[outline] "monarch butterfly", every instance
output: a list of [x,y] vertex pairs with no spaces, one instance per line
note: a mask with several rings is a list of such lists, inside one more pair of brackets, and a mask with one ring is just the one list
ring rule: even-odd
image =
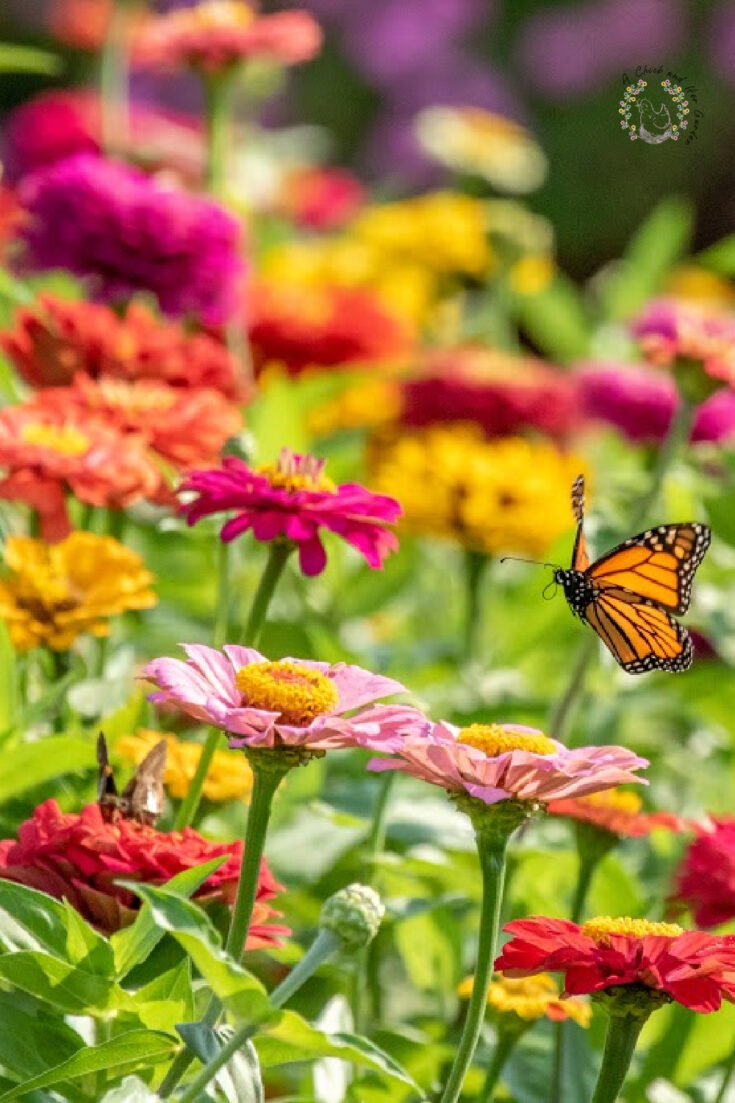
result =
[[710,544],[711,530],[700,522],[663,525],[631,537],[591,564],[584,534],[584,477],[579,475],[572,487],[572,510],[578,525],[570,570],[555,570],[554,580],[563,587],[565,596],[572,612],[592,628],[626,672],[636,675],[656,669],[679,673],[691,667],[693,655],[692,642],[687,630],[669,614],[685,614],[690,604],[693,577]]

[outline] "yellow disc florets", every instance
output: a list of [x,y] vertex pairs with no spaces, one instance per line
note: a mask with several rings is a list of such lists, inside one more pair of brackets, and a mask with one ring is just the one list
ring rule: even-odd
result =
[[583,803],[593,807],[612,811],[628,816],[635,816],[640,813],[642,806],[641,798],[635,793],[628,791],[612,789],[586,795],[578,799]]
[[336,487],[333,481],[323,474],[325,461],[311,455],[299,456],[284,447],[276,463],[261,465],[257,470],[259,474],[265,475],[273,487],[287,490],[292,493],[305,490],[335,493]]
[[610,935],[621,935],[639,939],[649,936],[657,936],[675,939],[684,933],[683,929],[674,923],[656,922],[638,918],[601,916],[587,921],[581,928],[583,934],[590,938],[599,945],[609,944]]
[[79,455],[88,450],[90,442],[82,432],[71,426],[59,426],[47,424],[43,422],[33,423],[24,426],[21,431],[21,437],[24,442],[31,445],[36,445],[64,455]]
[[300,663],[285,660],[273,662],[266,661],[251,664],[242,668],[237,672],[235,680],[242,697],[242,705],[279,713],[279,722],[304,728],[317,717],[333,711],[338,705],[339,695],[331,679],[317,670]]
[[521,750],[540,755],[550,755],[557,751],[556,744],[541,732],[525,731],[497,724],[473,724],[460,730],[457,738],[459,742],[482,751],[490,758],[514,750]]
[[[588,1027],[591,1016],[591,1007],[580,999],[561,999],[556,981],[548,974],[544,973],[524,978],[496,977],[489,986],[487,1000],[488,1006],[496,1012],[503,1014],[514,1014],[527,1023],[548,1015],[552,1009],[558,1014],[549,1015],[558,1019],[560,1010],[583,1027]],[[462,981],[458,989],[458,996],[468,1000],[472,994],[473,977],[469,976]]]

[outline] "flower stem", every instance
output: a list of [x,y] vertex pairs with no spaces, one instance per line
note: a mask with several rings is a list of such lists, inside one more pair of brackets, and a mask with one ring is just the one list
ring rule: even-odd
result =
[[174,830],[181,831],[192,824],[197,813],[208,771],[222,732],[217,728],[211,728],[202,747],[201,753],[194,776],[185,796],[179,808],[174,824]]
[[[331,931],[321,929],[313,944],[298,964],[271,994],[271,1004],[276,1008],[282,1007],[288,1000],[340,946],[340,939]],[[246,1024],[239,1028],[216,1056],[201,1071],[180,1098],[179,1103],[192,1103],[201,1098],[204,1090],[216,1074],[229,1060],[256,1032],[258,1028],[252,1024]]]
[[270,545],[269,556],[265,568],[252,602],[245,630],[245,641],[248,646],[255,647],[258,642],[264,625],[267,612],[270,602],[278,582],[293,548],[291,544],[275,541]]
[[[660,449],[652,473],[648,491],[638,502],[631,516],[630,526],[634,534],[647,519],[660,494],[665,477],[679,452],[688,442],[696,413],[696,407],[682,398],[673,418],[667,436]],[[566,688],[552,713],[549,725],[549,733],[553,739],[562,740],[571,712],[584,687],[588,667],[597,650],[595,637],[591,636],[581,647]]]
[[484,576],[490,562],[490,557],[482,552],[466,549],[464,553],[465,601],[465,615],[461,658],[465,663],[473,660],[476,654],[482,620],[481,588]]
[[101,129],[103,150],[108,154],[125,149],[128,143],[129,129],[129,106],[128,102],[130,17],[129,0],[114,0],[111,21],[101,55],[99,76],[100,84]]
[[207,136],[208,154],[207,158],[206,183],[209,192],[218,199],[222,199],[226,177],[226,168],[228,145],[230,96],[232,84],[231,73],[218,73],[205,78],[204,86],[205,90]]
[[472,994],[469,1003],[462,1035],[448,1079],[439,1103],[457,1103],[477,1045],[486,1009],[488,991],[496,949],[505,876],[507,847],[509,835],[478,831],[476,837],[483,883],[478,947]]
[[614,1014],[610,1016],[602,1063],[591,1103],[616,1103],[626,1077],[637,1041],[647,1016]]
[[723,1074],[719,1089],[712,1103],[724,1103],[735,1071],[735,1046],[723,1067]]
[[217,545],[217,592],[215,617],[213,629],[213,645],[219,648],[227,641],[229,626],[229,611],[230,595],[229,591],[231,550],[229,544],[218,538]]
[[517,1042],[524,1032],[523,1030],[499,1030],[495,1047],[482,1090],[477,1099],[477,1103],[491,1103],[500,1076]]

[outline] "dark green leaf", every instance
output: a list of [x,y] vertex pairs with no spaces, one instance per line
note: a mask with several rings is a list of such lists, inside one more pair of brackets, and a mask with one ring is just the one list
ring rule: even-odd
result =
[[[92,740],[68,735],[57,735],[33,742],[24,743],[3,750],[3,769],[0,775],[0,803],[5,802],[27,790],[55,780],[59,776],[91,769],[94,763],[94,748]],[[28,711],[24,719],[28,722]]]

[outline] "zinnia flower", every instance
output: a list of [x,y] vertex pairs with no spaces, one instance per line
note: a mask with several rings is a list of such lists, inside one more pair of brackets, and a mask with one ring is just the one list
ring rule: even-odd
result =
[[642,810],[642,802],[638,794],[629,791],[611,789],[581,797],[574,797],[551,801],[546,808],[549,814],[564,817],[583,824],[589,824],[603,831],[622,837],[641,837],[650,835],[652,831],[660,829],[681,832],[688,830],[692,825],[687,821],[671,813],[661,812],[646,812]]
[[216,463],[227,440],[238,433],[242,425],[240,412],[218,392],[210,389],[178,389],[161,382],[150,380],[131,382],[103,377],[95,381],[84,375],[78,375],[71,386],[45,389],[39,393],[35,405],[40,409],[48,408],[81,423],[90,418],[111,424],[124,434],[134,434],[146,440],[150,448],[164,463],[179,471],[197,465]]
[[674,898],[689,908],[698,927],[710,928],[728,922],[735,917],[735,817],[712,817],[709,823],[699,827],[696,836],[690,844],[677,871]]
[[[584,413],[614,426],[633,442],[660,443],[666,438],[679,400],[673,379],[649,368],[624,364],[600,363],[582,366],[578,378],[579,393]],[[716,443],[732,438],[735,433],[735,392],[724,387],[708,398],[698,407],[690,439],[695,442],[707,441]]]
[[[488,991],[487,1002],[494,1019],[499,1022],[504,1016],[513,1016],[527,1025],[544,1016],[555,1023],[570,1019],[586,1029],[591,1022],[591,1009],[589,1004],[577,998],[565,998],[560,995],[556,982],[548,974],[542,973],[532,977],[522,978],[498,977],[491,982]],[[468,975],[458,986],[458,995],[463,999],[469,999],[472,993],[474,978]]]
[[390,749],[399,744],[405,732],[426,730],[427,720],[415,709],[401,705],[374,705],[377,699],[406,691],[400,683],[353,665],[290,659],[271,662],[254,649],[228,644],[221,650],[192,644],[183,645],[187,661],[168,658],[153,659],[142,671],[142,676],[160,688],[149,697],[154,703],[173,705],[188,715],[229,732],[231,748],[301,748],[310,752],[350,746]]
[[504,929],[512,936],[495,963],[495,968],[511,977],[524,977],[547,971],[564,973],[564,991],[574,995],[589,994],[623,986],[632,986],[675,1001],[695,1011],[706,1013],[719,1009],[723,997],[729,1000],[735,998],[735,939],[713,937],[698,931],[686,931],[674,924],[653,922],[643,919],[599,917],[590,920],[580,927],[571,921],[536,916],[508,923]]
[[19,309],[15,317],[14,328],[0,335],[0,345],[24,379],[35,388],[70,384],[79,372],[92,377],[107,376],[130,381],[149,379],[180,388],[213,388],[229,399],[245,401],[248,397],[237,361],[222,342],[207,334],[187,331],[180,323],[161,320],[142,304],[132,302],[121,314],[102,304],[66,300],[44,293],[32,307]]
[[415,433],[387,431],[372,438],[368,457],[371,482],[379,491],[395,493],[405,513],[401,523],[404,530],[413,534],[449,538],[463,547],[492,555],[509,553],[542,558],[558,536],[569,528],[569,486],[585,464],[578,455],[561,451],[555,444],[512,437],[487,441],[478,426],[462,425],[434,426]]
[[645,358],[654,366],[671,368],[680,365],[696,365],[713,386],[712,380],[735,384],[735,315],[690,302],[672,300],[653,301],[634,323],[633,332],[638,340]]
[[592,746],[569,749],[535,729],[509,724],[474,724],[461,729],[442,722],[434,725],[428,734],[408,734],[393,753],[395,757],[371,759],[369,769],[379,772],[397,770],[443,788],[451,794],[466,794],[487,805],[512,800],[544,804],[555,799],[583,796],[629,782],[645,783],[632,772],[648,766],[648,761],[619,746]]
[[355,215],[365,198],[365,189],[358,179],[347,170],[336,167],[309,166],[295,169],[287,173],[281,184],[276,205],[278,210],[291,219],[298,227],[321,231],[333,230],[342,226]]
[[206,74],[218,73],[248,59],[257,58],[284,65],[291,65],[310,60],[317,52],[321,44],[321,32],[318,24],[309,12],[297,10],[283,11],[268,15],[259,16],[250,5],[240,0],[203,0],[195,6],[174,11],[146,22],[141,28],[135,48],[135,60],[138,65],[172,68],[187,66],[199,69]]
[[469,344],[453,348],[441,348],[425,357],[420,376],[403,382],[401,421],[406,426],[419,428],[445,422],[465,422],[479,425],[487,437],[502,437],[529,431],[538,431],[550,437],[562,438],[568,435],[578,420],[576,388],[572,379],[537,360],[514,356],[478,345]]
[[[118,738],[115,744],[115,751],[117,755],[138,765],[161,739],[165,739],[167,747],[166,767],[163,782],[170,795],[177,799],[182,799],[187,795],[199,763],[202,751],[202,744],[180,741],[175,735],[140,728],[135,733]],[[221,803],[231,800],[249,800],[253,782],[252,773],[247,760],[224,751],[215,751],[204,782],[203,795],[209,801]]]
[[409,347],[407,332],[401,321],[384,307],[371,291],[327,286],[309,287],[261,282],[250,289],[248,297],[248,330],[253,355],[258,369],[273,363],[285,367],[289,374],[296,375],[308,368],[324,368],[389,361],[405,356]]
[[90,633],[95,636],[106,636],[109,632],[109,618],[127,611],[151,608],[157,600],[151,588],[153,576],[145,567],[139,555],[112,538],[78,530],[58,543],[50,545],[40,540],[10,535],[5,546],[5,564],[11,574],[0,581],[0,615],[6,622],[13,645],[19,652],[43,645],[57,651],[67,650],[81,633]]
[[18,193],[28,216],[24,231],[27,266],[33,270],[64,268],[79,276],[88,277],[95,296],[104,301],[120,301],[139,291],[154,293],[164,314],[177,317],[195,313],[208,325],[227,322],[236,309],[243,266],[238,254],[239,223],[212,200],[194,196],[156,181],[133,168],[88,154],[79,154],[24,178]]
[[182,508],[190,526],[208,515],[230,511],[236,513],[221,529],[221,539],[227,543],[250,529],[258,541],[286,540],[298,548],[301,571],[308,576],[319,574],[326,565],[326,554],[319,535],[322,528],[336,533],[360,552],[373,569],[380,568],[386,556],[398,547],[397,537],[386,526],[395,522],[401,511],[396,499],[372,493],[358,484],[336,485],[323,474],[324,461],[309,455],[299,456],[284,448],[278,462],[253,469],[236,457],[225,457],[220,469],[192,471],[180,490],[193,492],[198,496]]
[[109,424],[88,418],[76,418],[47,407],[39,407],[31,403],[0,409],[0,468],[6,473],[0,482],[0,498],[23,501],[39,513],[43,539],[58,540],[69,534],[70,528],[64,493],[70,491],[86,504],[121,509],[144,498],[156,496],[161,489],[161,474],[152,462],[144,438],[132,435],[124,435]]
[[[59,899],[66,899],[87,920],[108,935],[133,922],[140,905],[134,894],[116,883],[126,879],[159,886],[179,873],[224,855],[228,858],[193,895],[200,903],[221,902],[229,905],[234,902],[241,862],[242,842],[216,844],[208,841],[188,826],[181,832],[166,832],[120,817],[114,823],[105,821],[97,804],[90,804],[79,813],[63,813],[53,798],[35,808],[32,818],[20,825],[17,838],[0,841],[0,877],[35,888]],[[276,914],[268,903],[280,890],[264,860],[261,865],[254,912],[245,948],[275,947],[290,930],[269,923]]]

